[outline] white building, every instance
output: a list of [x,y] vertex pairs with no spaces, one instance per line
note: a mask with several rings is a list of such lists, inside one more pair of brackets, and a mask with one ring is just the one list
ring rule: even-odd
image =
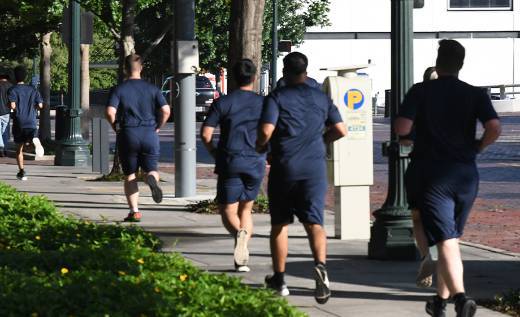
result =
[[[445,38],[457,39],[466,47],[466,61],[459,78],[474,85],[482,86],[516,84],[520,79],[520,0],[425,0],[424,8],[414,10],[414,66],[415,82],[421,81],[423,72],[427,67],[435,64],[436,52],[439,40]],[[369,61],[375,65],[365,71],[373,78],[374,93],[379,92],[379,96],[384,96],[384,90],[390,88],[390,10],[391,0],[331,0],[330,17],[331,26],[309,29],[305,36],[305,41],[301,46],[293,49],[305,53],[309,58],[309,75],[321,81],[330,74],[319,68],[365,64]]]

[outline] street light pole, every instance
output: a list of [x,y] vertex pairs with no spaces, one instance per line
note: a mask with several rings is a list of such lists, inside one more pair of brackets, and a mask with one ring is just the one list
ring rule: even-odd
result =
[[389,177],[387,198],[382,208],[373,213],[376,219],[371,230],[371,238],[369,244],[369,257],[375,259],[404,260],[415,260],[418,256],[413,236],[411,214],[407,202],[404,184],[404,176],[409,160],[410,146],[399,145],[399,137],[394,131],[394,122],[398,112],[398,107],[408,90],[413,84],[413,16],[414,0],[391,0],[391,100],[390,104],[391,140],[384,145],[384,152],[388,157],[388,169]]
[[71,12],[70,16],[71,20],[71,28],[69,44],[69,87],[68,89],[70,97],[69,104],[66,117],[64,138],[59,141],[55,157],[55,165],[64,166],[87,166],[89,162],[90,154],[88,147],[81,134],[81,126],[80,117],[81,113],[80,96],[80,82],[81,78],[80,71],[80,59],[81,55],[80,48],[80,32],[81,18],[80,5],[78,0],[70,0],[69,4]]
[[179,96],[174,107],[175,149],[175,197],[190,197],[196,195],[196,115],[195,111],[196,101],[196,81],[195,74],[179,71],[184,68],[179,64],[186,61],[180,61],[178,52],[178,41],[195,41],[195,4],[194,0],[175,0],[174,4],[175,24],[175,34],[176,48],[174,57],[175,79],[178,84]]
[[278,48],[278,7],[277,0],[272,0],[273,19],[272,30],[272,49],[271,72],[271,91],[275,90],[277,83],[277,70]]

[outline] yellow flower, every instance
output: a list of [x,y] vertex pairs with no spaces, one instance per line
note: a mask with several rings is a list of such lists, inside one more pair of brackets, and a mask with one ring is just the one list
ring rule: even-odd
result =
[[155,287],[154,290],[156,293],[160,293],[160,289],[157,287]]
[[80,237],[82,236],[78,233],[77,232],[76,237],[80,238],[78,237]]
[[31,314],[31,317],[38,317],[38,313],[34,312]]
[[127,274],[123,271],[118,271],[118,273],[120,276],[124,276]]
[[63,275],[68,273],[70,271],[66,268],[64,266],[61,270],[61,274],[63,274]]
[[41,238],[38,234],[35,238],[36,240],[40,240]]
[[144,260],[145,259],[141,258],[136,261],[140,264],[144,264]]
[[183,282],[189,277],[185,274],[183,274],[179,276],[179,279]]

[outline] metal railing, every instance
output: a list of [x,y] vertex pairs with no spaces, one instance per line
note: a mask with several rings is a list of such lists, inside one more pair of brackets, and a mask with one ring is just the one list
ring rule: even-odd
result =
[[487,89],[489,95],[492,99],[497,100],[501,100],[508,99],[507,96],[512,95],[512,96],[520,94],[520,89],[517,91],[515,88],[520,88],[520,85],[520,84],[512,84],[508,85],[502,84],[503,85],[498,85],[480,86],[483,88]]

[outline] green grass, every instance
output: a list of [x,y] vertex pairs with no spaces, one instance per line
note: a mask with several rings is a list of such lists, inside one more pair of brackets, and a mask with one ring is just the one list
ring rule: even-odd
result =
[[44,196],[29,197],[0,182],[0,316],[306,316],[267,289],[253,289],[242,284],[240,279],[221,274],[209,274],[198,269],[179,254],[160,253],[160,241],[154,236],[135,226],[128,227],[96,224],[64,217]]

